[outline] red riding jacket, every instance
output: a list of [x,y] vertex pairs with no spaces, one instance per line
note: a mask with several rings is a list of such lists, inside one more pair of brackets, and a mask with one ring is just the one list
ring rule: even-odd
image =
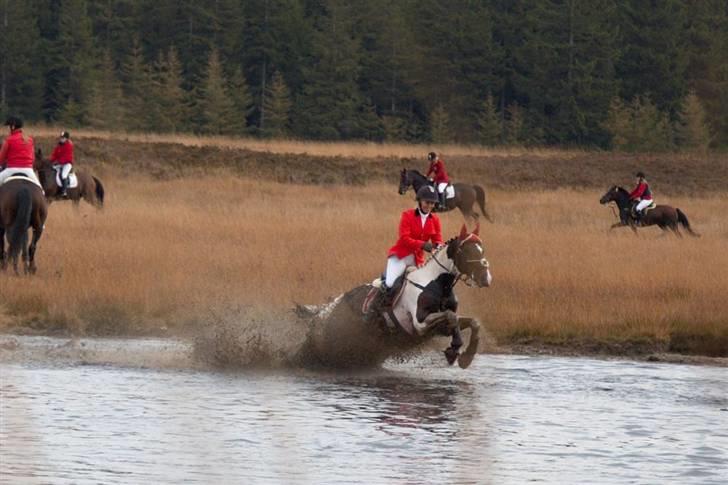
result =
[[436,184],[443,183],[449,183],[449,178],[446,171],[444,164],[445,163],[439,158],[432,162],[426,175],[428,178],[432,174],[434,174],[434,180]]
[[4,141],[0,150],[0,164],[6,163],[8,168],[33,168],[34,156],[34,142],[32,138],[23,134],[21,129],[15,129]]
[[391,247],[388,253],[388,257],[392,256],[396,256],[401,259],[414,253],[416,265],[421,265],[424,261],[424,252],[421,248],[424,243],[429,241],[436,245],[443,243],[441,232],[441,226],[439,218],[433,213],[428,214],[423,227],[419,209],[412,209],[402,212],[399,228],[399,238],[395,245]]
[[631,200],[643,199],[644,200],[652,200],[652,195],[648,185],[646,182],[638,183],[638,186],[631,192],[629,196]]
[[73,164],[73,144],[71,140],[68,140],[64,143],[58,143],[54,149],[52,153],[50,158],[51,162],[62,165],[67,164]]

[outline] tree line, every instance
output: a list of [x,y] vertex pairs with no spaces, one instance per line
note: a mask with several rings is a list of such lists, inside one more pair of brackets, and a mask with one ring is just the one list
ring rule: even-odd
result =
[[366,0],[13,0],[0,2],[0,29],[5,45],[0,62],[0,114],[18,114],[26,119],[113,130],[196,133],[315,139],[574,146],[645,150],[718,147],[728,146],[728,3],[723,0]]

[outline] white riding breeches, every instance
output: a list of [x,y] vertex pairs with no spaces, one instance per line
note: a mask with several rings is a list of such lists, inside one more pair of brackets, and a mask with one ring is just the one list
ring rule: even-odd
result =
[[40,187],[40,183],[35,172],[32,168],[7,168],[4,170],[0,171],[0,185],[2,185],[8,177],[17,174],[22,174],[26,176],[32,180],[36,184]]
[[397,279],[403,274],[408,266],[415,266],[415,260],[414,255],[411,254],[401,259],[396,256],[390,256],[387,261],[387,265],[385,273],[385,283],[388,288],[392,287]]
[[643,199],[636,205],[635,210],[636,212],[640,212],[654,202],[652,201],[654,200],[647,200]]
[[66,164],[54,164],[53,166],[54,170],[59,171],[60,171],[60,175],[61,179],[66,179],[69,175],[72,168],[72,164],[68,163]]
[[440,183],[437,185],[437,189],[440,194],[442,194],[445,190],[448,184],[449,183]]

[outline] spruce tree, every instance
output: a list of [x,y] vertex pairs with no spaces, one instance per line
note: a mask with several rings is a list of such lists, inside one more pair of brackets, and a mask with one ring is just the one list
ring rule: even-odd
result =
[[158,119],[156,125],[160,131],[166,131],[177,132],[187,130],[191,125],[191,100],[189,94],[183,87],[183,69],[176,49],[171,45],[165,57],[161,52],[155,65],[154,86],[155,102]]
[[290,116],[292,104],[290,93],[282,75],[276,71],[271,81],[265,99],[265,103],[263,107],[265,115],[264,119],[265,123],[261,128],[262,133],[266,136],[271,137],[287,137],[290,133]]
[[481,105],[481,110],[477,117],[478,137],[479,143],[488,146],[493,146],[502,142],[502,125],[501,118],[496,109],[496,106],[492,94],[489,93]]
[[98,76],[92,85],[87,108],[87,122],[91,127],[108,130],[119,130],[124,128],[125,118],[125,104],[120,83],[109,50],[105,50],[99,61],[97,68]]
[[202,84],[198,102],[198,107],[201,121],[200,132],[217,135],[222,134],[229,134],[235,117],[235,105],[227,90],[227,82],[225,78],[217,49],[212,49],[209,55],[205,78]]
[[248,118],[252,113],[254,109],[254,102],[247,82],[239,66],[233,72],[230,78],[229,83],[228,91],[234,107],[234,112],[227,133],[241,135],[248,132]]
[[706,119],[706,112],[700,100],[694,90],[691,90],[683,101],[676,126],[676,140],[678,145],[684,149],[706,151],[711,141],[710,129]]
[[132,41],[131,49],[122,66],[122,79],[124,83],[124,92],[126,119],[126,127],[131,130],[141,130],[156,129],[152,124],[156,110],[152,104],[153,83],[151,69],[145,60],[139,38],[135,36]]
[[430,134],[433,143],[442,144],[452,142],[452,132],[450,126],[450,120],[448,112],[442,104],[439,104],[432,112],[430,118]]

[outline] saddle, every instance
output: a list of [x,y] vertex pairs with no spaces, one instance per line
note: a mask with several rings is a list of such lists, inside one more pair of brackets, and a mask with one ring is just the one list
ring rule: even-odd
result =
[[[656,208],[656,204],[653,200],[650,204],[642,210],[642,216],[646,215],[648,212]],[[637,218],[636,207],[638,203],[639,202],[635,202],[632,206],[630,211],[631,215],[633,218]]]
[[[382,286],[383,282],[382,278],[375,279],[371,284],[371,288],[367,294],[363,302],[361,312],[369,320],[377,320],[384,324],[385,328],[390,332],[395,332],[401,326],[394,315],[392,310],[396,306],[405,290],[408,274],[416,269],[414,265],[405,269],[405,274],[396,279],[386,296],[382,294]],[[373,309],[374,305],[378,298],[386,298],[390,301],[383,303],[379,309]]]
[[[68,188],[76,188],[78,185],[78,180],[73,167],[68,176],[68,181],[69,183]],[[61,179],[61,172],[60,165],[58,165],[53,167],[55,174],[55,181],[59,188],[63,187]]]

